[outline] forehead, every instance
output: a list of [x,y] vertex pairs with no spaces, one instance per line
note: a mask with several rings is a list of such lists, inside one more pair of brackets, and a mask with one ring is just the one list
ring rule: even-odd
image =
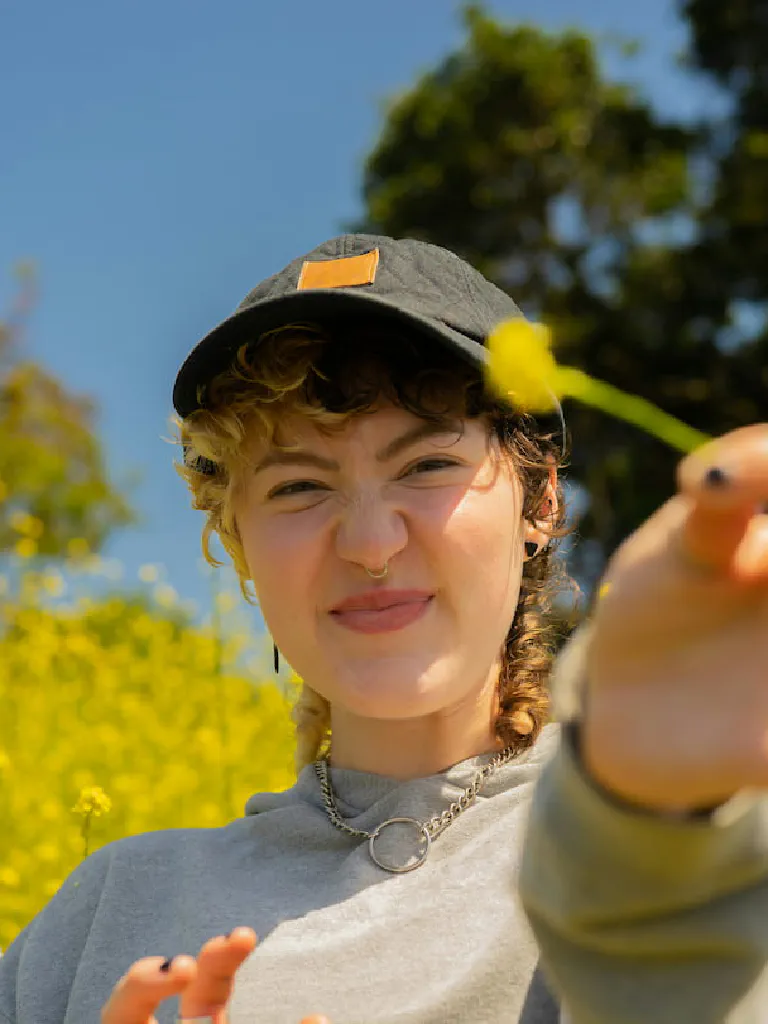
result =
[[415,440],[427,440],[431,436],[478,437],[489,436],[486,421],[479,419],[467,419],[453,415],[442,417],[424,417],[387,402],[380,402],[374,408],[344,417],[338,416],[323,417],[317,420],[310,416],[294,412],[280,418],[274,428],[272,438],[253,436],[254,445],[260,450],[317,444],[332,445],[354,444],[360,442],[383,443],[396,437],[407,434]]

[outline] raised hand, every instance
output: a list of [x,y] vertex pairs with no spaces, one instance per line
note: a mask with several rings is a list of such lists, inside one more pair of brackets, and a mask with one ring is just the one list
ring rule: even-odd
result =
[[658,809],[679,810],[715,805],[743,788],[768,786],[768,487],[768,424],[757,424],[725,435],[688,456],[678,467],[678,493],[624,543],[609,564],[601,598],[596,606],[587,667],[587,700],[582,735],[582,757],[595,780],[627,800]]
[[[101,1024],[157,1024],[154,1012],[163,1000],[178,994],[181,1019],[211,1017],[215,1024],[227,1024],[226,1007],[233,990],[237,969],[255,948],[257,941],[254,931],[247,927],[237,927],[227,936],[215,936],[203,945],[197,958],[181,955],[170,961],[158,956],[137,960],[116,985],[101,1015]],[[331,1024],[326,1017],[312,1016],[303,1019],[301,1024]]]

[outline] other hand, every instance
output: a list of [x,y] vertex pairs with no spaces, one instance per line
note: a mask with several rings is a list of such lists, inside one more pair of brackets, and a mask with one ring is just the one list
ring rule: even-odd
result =
[[743,788],[768,787],[768,424],[755,424],[722,436],[686,457],[678,466],[678,493],[623,544],[610,561],[593,618],[593,630],[587,657],[587,697],[582,733],[582,757],[594,779],[624,799],[657,809],[680,810],[716,805]]
[[[179,1010],[181,1019],[210,1016],[216,1024],[227,1024],[226,1007],[232,993],[237,969],[256,947],[257,937],[251,928],[237,927],[227,936],[216,936],[203,945],[197,958],[181,955],[169,962],[160,956],[148,957],[136,961],[116,984],[101,1014],[101,1024],[157,1024],[154,1013],[162,1001],[174,995],[180,996]],[[301,1024],[331,1024],[325,1016],[310,1016],[302,1020]]]

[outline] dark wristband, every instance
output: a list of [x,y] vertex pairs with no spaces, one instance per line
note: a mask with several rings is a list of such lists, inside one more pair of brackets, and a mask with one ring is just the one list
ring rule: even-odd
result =
[[568,744],[580,771],[591,787],[597,791],[605,801],[621,810],[659,819],[667,819],[677,821],[709,821],[720,805],[716,805],[682,811],[668,811],[652,808],[626,800],[606,788],[596,781],[586,767],[582,756],[581,733],[581,720],[573,719],[563,724],[563,742]]

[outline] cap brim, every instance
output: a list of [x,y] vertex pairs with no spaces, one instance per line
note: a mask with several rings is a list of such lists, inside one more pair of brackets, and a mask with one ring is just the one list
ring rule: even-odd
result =
[[461,357],[478,366],[483,366],[489,357],[483,339],[471,337],[443,323],[404,309],[379,296],[364,292],[335,289],[318,289],[279,297],[236,312],[203,338],[188,356],[178,373],[173,390],[173,404],[178,414],[183,418],[202,406],[197,396],[200,388],[226,369],[238,348],[245,342],[286,324],[328,317],[358,316],[375,311],[377,317],[410,327],[451,346]]

